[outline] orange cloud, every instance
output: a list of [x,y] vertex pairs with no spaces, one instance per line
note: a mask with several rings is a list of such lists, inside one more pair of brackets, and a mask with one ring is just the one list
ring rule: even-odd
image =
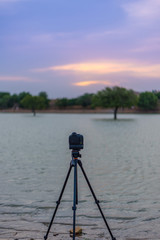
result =
[[0,76],[0,81],[20,81],[33,82],[33,80],[27,77],[19,76]]
[[97,84],[101,84],[111,86],[114,84],[108,81],[101,81],[95,80],[97,81],[84,81],[73,83],[73,85],[78,86],[83,86],[81,87],[86,86]]
[[49,67],[47,68],[35,69],[36,72],[58,71],[61,72],[67,71],[70,72],[80,73],[99,74],[97,75],[103,74],[122,73],[126,73],[133,76],[150,77],[160,78],[160,64],[155,65],[140,63],[132,62],[128,61],[124,62],[116,62],[106,61],[104,62],[88,62],[71,64],[56,66]]
[[115,72],[123,71],[127,68],[121,64],[112,63],[108,62],[96,63],[96,62],[94,63],[85,63],[71,64],[58,66],[48,67],[49,68],[36,69],[37,72],[55,71],[67,71],[82,72],[87,73],[85,72],[91,73],[106,74],[104,73]]

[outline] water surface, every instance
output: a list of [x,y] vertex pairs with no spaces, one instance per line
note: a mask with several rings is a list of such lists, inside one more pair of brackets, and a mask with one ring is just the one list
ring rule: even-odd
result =
[[[98,199],[100,200],[102,209],[115,236],[122,239],[135,237],[153,239],[160,239],[160,233],[159,229],[160,221],[160,156],[160,115],[118,115],[119,119],[116,121],[112,120],[113,115],[99,114],[39,114],[35,117],[30,114],[0,114],[0,189],[1,193],[0,204],[0,237],[2,238],[16,232],[22,232],[26,231],[30,237],[30,230],[36,237],[37,231],[43,237],[51,218],[69,167],[71,159],[71,153],[68,147],[68,136],[74,131],[81,133],[84,137],[84,150],[81,151],[83,165]],[[93,239],[108,238],[109,234],[106,228],[82,174],[79,168],[78,176],[79,180],[79,203],[77,207],[77,221],[82,227],[86,236]],[[70,177],[60,206],[55,219],[55,223],[52,228],[51,237],[55,232],[62,233],[68,233],[72,226],[73,172]]]

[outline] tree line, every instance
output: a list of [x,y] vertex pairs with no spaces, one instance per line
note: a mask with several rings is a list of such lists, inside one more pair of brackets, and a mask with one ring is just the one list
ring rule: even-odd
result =
[[68,99],[66,98],[57,99],[55,103],[55,105],[59,107],[59,108],[63,108],[76,105],[81,105],[82,107],[97,108],[95,107],[109,108],[113,108],[114,112],[114,118],[116,121],[117,117],[117,113],[119,108],[129,108],[137,106],[141,109],[146,111],[151,110],[156,110],[156,109],[158,105],[158,101],[160,98],[160,92],[158,91],[154,91],[150,92],[148,91],[140,93],[137,93],[130,89],[130,90],[120,87],[116,86],[111,88],[108,87],[100,91],[99,91],[95,94],[90,94],[86,93],[83,95],[77,98]]
[[[141,110],[156,110],[158,103],[159,98],[160,99],[160,91],[154,91],[150,92],[148,91],[140,93],[136,93],[132,90],[116,86],[111,88],[108,87],[102,90],[97,92],[96,94],[86,93],[76,98],[60,98],[55,100],[55,106],[60,109],[63,109],[67,107],[80,106],[84,108],[94,108],[98,107],[107,108],[114,108],[114,119],[118,118],[117,117],[117,113],[119,108],[130,108],[134,106],[138,106]],[[0,109],[6,109],[10,108],[17,109],[15,108],[31,109],[34,115],[35,115],[36,110],[45,109],[50,108],[50,101],[46,92],[42,91],[37,96],[33,96],[28,92],[22,92],[18,94],[14,94],[12,95],[8,92],[0,92]]]
[[8,92],[0,92],[0,109],[7,109],[11,108],[15,109],[18,108],[27,109],[31,109],[35,116],[36,110],[45,109],[49,107],[49,101],[47,93],[42,91],[42,92],[39,93],[38,96],[33,96],[28,92],[22,92],[18,94],[14,94],[12,95]]

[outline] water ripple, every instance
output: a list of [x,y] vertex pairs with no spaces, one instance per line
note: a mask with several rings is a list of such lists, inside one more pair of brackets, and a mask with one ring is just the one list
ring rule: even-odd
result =
[[[32,118],[31,116],[23,114],[1,114],[0,119],[0,130],[1,134],[0,143],[1,164],[0,173],[1,178],[0,185],[1,192],[0,209],[1,236],[5,235],[9,229],[16,231],[27,231],[31,230],[38,233],[40,231],[45,232],[53,213],[69,167],[71,159],[71,155],[68,149],[68,137],[71,132],[76,131],[84,135],[85,142],[85,146],[82,152],[82,162],[96,195],[100,202],[101,207],[108,222],[116,237],[123,239],[127,238],[130,239],[135,237],[135,231],[138,238],[159,239],[160,209],[159,203],[160,181],[160,160],[159,162],[160,150],[159,146],[160,140],[160,119],[159,115],[119,115],[119,121],[113,121],[111,115],[99,114],[94,115],[66,114],[47,114],[40,117]],[[83,226],[86,237],[91,236],[95,239],[100,236],[103,238],[107,232],[96,204],[80,170],[78,168],[79,203],[77,206],[77,221],[80,226]],[[67,184],[64,194],[55,219],[55,231],[65,232],[67,227],[72,225],[73,185],[73,172],[72,172]],[[91,228],[93,232],[92,236]]]

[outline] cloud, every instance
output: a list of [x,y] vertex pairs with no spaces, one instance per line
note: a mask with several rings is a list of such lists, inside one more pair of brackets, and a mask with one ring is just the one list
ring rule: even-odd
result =
[[35,81],[27,77],[19,76],[0,76],[0,81],[14,81],[12,82],[21,81],[29,82],[33,82]]
[[71,64],[56,66],[48,67],[46,68],[36,69],[33,71],[39,72],[43,72],[54,71],[62,73],[67,72],[77,74],[91,74],[91,75],[95,74],[100,75],[115,74],[126,73],[127,75],[141,77],[148,77],[159,78],[160,76],[160,64],[148,64],[132,62],[131,61],[119,62],[104,61],[102,62],[88,62]]
[[[109,81],[94,80],[92,81],[84,81],[73,83],[73,85],[83,87],[85,86],[96,85],[96,84],[101,85],[113,86],[113,83]],[[118,85],[118,83],[114,83],[114,85]]]
[[83,38],[86,38],[86,40],[90,40],[88,41],[93,40],[102,39],[108,37],[106,38],[116,36],[122,33],[122,31],[117,29],[113,30],[110,30],[98,31],[87,33],[86,35],[84,34],[82,34],[86,36]]
[[129,17],[133,19],[140,24],[143,23],[148,24],[148,22],[152,22],[156,20],[160,15],[160,1],[158,0],[138,0],[136,1],[132,1],[123,5],[123,9],[125,10]]
[[35,71],[39,72],[56,71],[68,71],[73,72],[92,73],[103,74],[107,73],[123,71],[125,70],[123,65],[122,64],[118,64],[109,62],[97,62],[99,63],[93,62],[85,62],[83,63],[71,64],[56,66],[49,67],[47,68],[35,69]]

